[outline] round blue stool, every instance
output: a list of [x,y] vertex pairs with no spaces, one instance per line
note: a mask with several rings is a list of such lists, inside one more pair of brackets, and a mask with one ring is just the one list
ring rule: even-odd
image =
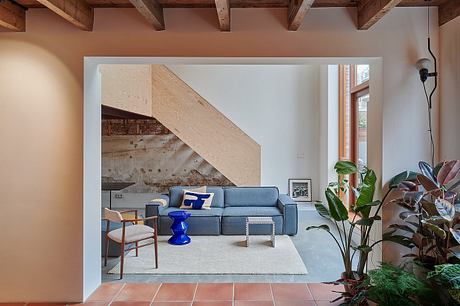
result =
[[188,228],[188,224],[184,221],[191,216],[191,213],[184,211],[180,210],[178,211],[174,211],[167,214],[173,221],[171,228],[173,235],[168,241],[171,245],[184,245],[190,243],[191,241],[190,237],[185,234]]

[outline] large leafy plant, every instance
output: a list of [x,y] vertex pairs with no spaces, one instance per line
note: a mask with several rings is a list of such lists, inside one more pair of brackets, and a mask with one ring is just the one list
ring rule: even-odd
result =
[[[346,161],[340,161],[335,164],[334,169],[338,176],[338,182],[331,183],[325,191],[325,196],[327,200],[327,207],[320,202],[316,203],[315,207],[318,213],[323,217],[331,221],[336,230],[334,234],[328,224],[317,226],[310,226],[306,230],[317,229],[325,230],[332,237],[340,251],[344,267],[345,279],[359,279],[363,277],[369,255],[373,247],[381,241],[370,243],[370,236],[371,230],[375,222],[381,220],[379,214],[381,207],[391,190],[386,193],[382,201],[374,200],[377,179],[375,173],[372,169],[364,168],[360,170],[354,163]],[[340,198],[339,193],[350,191],[350,186],[349,181],[343,178],[350,175],[359,175],[360,181],[358,188],[351,188],[355,194],[356,201],[351,206],[355,214],[350,220],[347,208]],[[359,232],[360,240],[359,244],[353,244],[352,237],[355,232]],[[359,257],[356,266],[353,265],[356,253]]]
[[460,305],[460,264],[445,264],[441,265],[435,266],[435,270],[428,273],[428,280],[432,281],[440,287],[445,289],[448,291],[449,295],[452,300],[451,304]]
[[405,224],[394,224],[390,226],[390,231],[384,234],[384,239],[395,242],[410,248],[417,247],[417,251],[404,256],[412,257],[431,269],[435,264],[442,264],[450,262],[460,262],[460,252],[458,248],[460,241],[460,219],[455,208],[455,203],[457,196],[455,189],[460,186],[460,179],[456,179],[460,170],[460,160],[454,160],[440,163],[433,168],[425,162],[419,162],[420,173],[408,172],[403,172],[394,177],[389,186],[401,190],[401,196],[391,201],[400,205],[406,209],[399,216]]

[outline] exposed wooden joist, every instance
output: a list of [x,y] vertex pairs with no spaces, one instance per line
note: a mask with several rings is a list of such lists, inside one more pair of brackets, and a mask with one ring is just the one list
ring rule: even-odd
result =
[[94,17],[93,7],[92,9],[84,0],[37,0],[37,1],[55,13],[79,28],[86,31],[92,31],[93,27]]
[[140,13],[145,18],[146,18],[148,22],[152,24],[156,30],[160,31],[165,29],[165,26],[163,13],[163,9],[159,3],[155,0],[130,0],[130,1]]
[[393,8],[399,4],[403,0],[360,0],[358,4],[358,29],[363,30],[367,30],[377,22]]
[[228,0],[215,0],[216,8],[221,32],[222,31],[230,31],[231,26],[230,25],[230,1]]
[[460,1],[456,0],[458,1],[447,1],[443,4],[439,6],[439,12],[438,10],[439,18],[439,24],[440,26],[459,16],[460,16]]
[[311,7],[313,3],[316,0],[291,0],[289,5],[288,12],[288,30],[293,31],[297,31],[300,26],[306,14]]
[[9,30],[21,32],[25,31],[25,9],[9,0],[0,1],[0,26]]

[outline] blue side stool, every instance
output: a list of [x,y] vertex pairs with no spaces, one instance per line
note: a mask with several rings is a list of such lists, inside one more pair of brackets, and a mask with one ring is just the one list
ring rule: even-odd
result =
[[167,214],[173,221],[171,228],[173,235],[168,241],[171,245],[184,245],[190,243],[191,241],[190,237],[185,234],[188,228],[188,224],[184,221],[191,216],[191,213],[184,211],[180,210],[178,211],[174,211]]

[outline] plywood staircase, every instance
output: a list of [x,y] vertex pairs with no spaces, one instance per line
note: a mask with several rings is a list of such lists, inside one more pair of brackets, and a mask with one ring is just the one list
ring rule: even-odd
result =
[[210,164],[237,186],[260,185],[261,146],[256,142],[164,65],[102,65],[100,69],[102,82],[102,90],[101,103],[104,105],[155,118],[171,131]]

